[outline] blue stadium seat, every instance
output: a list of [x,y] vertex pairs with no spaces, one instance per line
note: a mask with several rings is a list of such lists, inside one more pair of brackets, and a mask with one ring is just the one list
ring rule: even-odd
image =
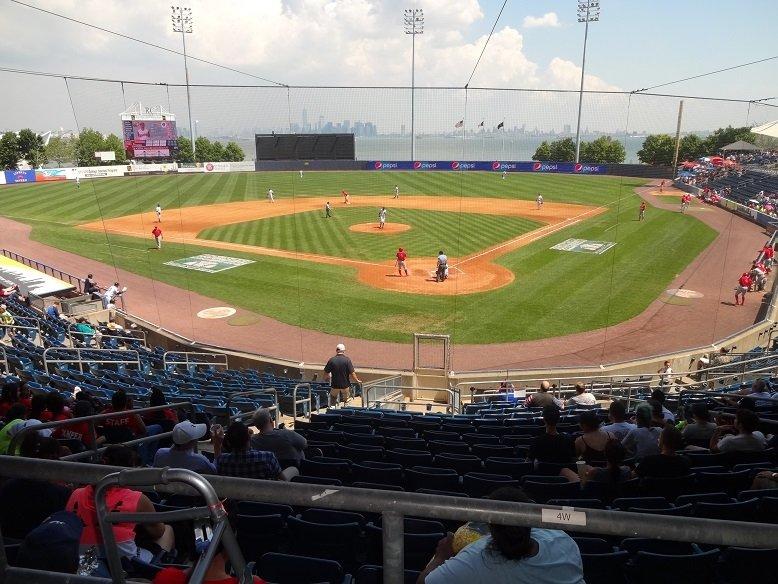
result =
[[[420,570],[424,568],[434,553],[438,543],[445,535],[445,530],[438,533],[404,533],[404,565],[407,570]],[[368,562],[372,564],[383,564],[383,550],[382,546],[383,536],[383,528],[368,523],[365,528],[367,555]]]
[[633,561],[633,569],[629,570],[630,578],[637,584],[655,584],[659,582],[666,584],[709,584],[713,581],[720,552],[717,548],[700,554],[676,555],[655,554],[643,551],[639,551]]
[[473,472],[463,475],[463,490],[471,497],[476,498],[480,498],[488,495],[498,488],[508,486],[519,487],[519,481],[514,479],[508,475],[499,475]]
[[356,523],[363,527],[366,522],[365,517],[358,513],[336,510],[312,508],[302,512],[299,518],[310,523],[327,524],[327,525],[338,524]]
[[629,553],[625,551],[617,551],[608,553],[581,553],[584,575],[584,579],[587,584],[626,584],[624,568],[629,558]]
[[279,514],[256,516],[242,515],[238,514],[235,520],[235,527],[238,543],[247,561],[256,562],[265,553],[279,550],[284,542],[284,532],[286,519]]
[[[357,584],[383,584],[383,567],[372,565],[362,565],[356,574],[356,580]],[[416,584],[420,572],[418,571],[405,569],[404,574],[404,584]]]
[[509,457],[488,457],[484,463],[484,470],[489,473],[496,474],[501,474],[508,475],[515,479],[519,480],[524,476],[533,472],[534,468],[534,464],[530,461]]
[[277,553],[267,553],[262,556],[257,565],[257,574],[266,581],[275,584],[346,584],[351,582],[351,578],[345,575],[342,568],[338,562],[326,559],[313,558],[302,556]]
[[778,563],[778,549],[754,549],[735,547],[730,547],[722,552],[721,573],[729,584],[753,584],[775,575],[776,567]]
[[760,503],[759,499],[754,498],[749,500],[729,503],[723,503],[701,502],[694,505],[693,515],[696,517],[712,519],[739,521],[757,521],[759,516],[759,507]]
[[356,565],[359,548],[360,538],[362,530],[358,522],[354,522],[343,524],[325,524],[309,522],[290,516],[287,521],[289,531],[291,537],[290,550],[297,554],[335,560],[346,570],[350,570]]
[[331,459],[321,457],[317,458],[305,459],[301,461],[300,471],[303,476],[309,477],[326,478],[339,480],[344,483],[350,481],[350,465],[347,460]]
[[411,469],[406,469],[405,474],[406,490],[414,491],[418,489],[431,489],[456,492],[460,489],[459,480],[459,476],[455,470],[416,466]]
[[482,464],[481,459],[476,456],[469,454],[455,454],[443,453],[435,456],[434,461],[434,466],[440,468],[447,468],[455,470],[458,474],[463,475],[470,472],[478,472],[482,470]]
[[402,468],[401,464],[372,461],[366,461],[353,464],[351,468],[353,482],[360,482],[375,483],[399,486],[403,484]]

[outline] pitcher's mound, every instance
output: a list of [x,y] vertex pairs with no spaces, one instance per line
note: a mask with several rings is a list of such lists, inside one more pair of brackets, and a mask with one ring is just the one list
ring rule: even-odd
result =
[[377,222],[372,222],[368,223],[350,225],[349,230],[353,232],[364,233],[389,234],[394,234],[404,232],[411,229],[410,225],[398,223],[386,223],[383,229],[379,229]]

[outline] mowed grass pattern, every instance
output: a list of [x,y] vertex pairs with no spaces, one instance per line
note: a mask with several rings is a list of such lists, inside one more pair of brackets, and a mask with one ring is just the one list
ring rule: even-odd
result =
[[441,248],[452,257],[460,257],[474,253],[490,246],[517,237],[542,225],[537,222],[523,218],[476,214],[462,214],[449,212],[397,209],[388,209],[388,222],[411,225],[411,230],[398,234],[372,233],[358,233],[348,230],[351,225],[366,223],[377,224],[377,208],[337,208],[331,218],[325,219],[321,211],[312,211],[207,229],[199,234],[200,238],[308,253],[372,261],[392,260],[398,247],[404,247],[411,256],[435,257]]

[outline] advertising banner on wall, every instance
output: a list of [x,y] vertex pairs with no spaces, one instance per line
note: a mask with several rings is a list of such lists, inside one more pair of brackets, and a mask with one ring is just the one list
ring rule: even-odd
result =
[[54,169],[39,169],[35,171],[35,178],[36,182],[63,181],[67,179],[66,170],[59,168]]
[[153,163],[151,164],[136,164],[128,165],[127,168],[130,173],[159,173],[176,172],[177,168],[177,163]]
[[516,172],[559,173],[580,174],[605,174],[608,166],[599,164],[530,161],[394,161],[369,161],[365,167],[369,170],[432,171],[473,171]]
[[68,169],[73,178],[77,177],[86,179],[93,178],[120,177],[118,176],[123,176],[127,171],[127,166],[122,165],[120,166],[105,166],[79,167],[71,169]]
[[4,172],[0,172],[0,185],[6,184],[5,176]]
[[203,163],[205,173],[216,172],[228,172],[232,169],[230,168],[231,162],[207,162]]
[[6,184],[12,184],[34,182],[36,181],[35,170],[11,170],[9,171],[4,171],[4,176]]

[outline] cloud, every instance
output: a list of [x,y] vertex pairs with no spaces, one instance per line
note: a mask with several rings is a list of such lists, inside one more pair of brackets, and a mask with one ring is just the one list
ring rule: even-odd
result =
[[[579,89],[580,85],[581,67],[569,61],[556,57],[550,62],[546,71],[546,80],[550,88],[557,89]],[[595,75],[585,74],[585,90],[594,91],[621,91],[619,87],[608,83]]]
[[523,19],[523,28],[556,28],[561,26],[561,24],[556,13],[554,12],[549,12],[541,16],[537,17],[528,15]]

